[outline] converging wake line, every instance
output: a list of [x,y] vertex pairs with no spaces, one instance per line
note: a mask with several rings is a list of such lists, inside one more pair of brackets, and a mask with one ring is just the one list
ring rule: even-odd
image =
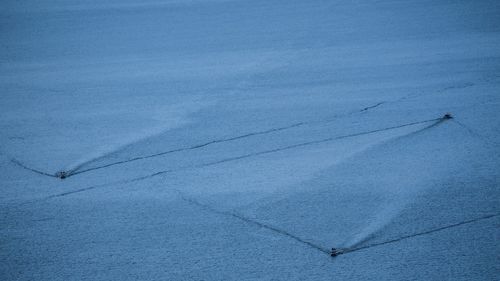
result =
[[350,134],[327,138],[319,140],[306,142],[268,150],[237,156],[227,158],[211,162],[195,165],[186,166],[175,169],[170,169],[156,172],[146,175],[129,179],[99,184],[92,186],[62,193],[46,197],[41,200],[65,196],[90,190],[108,185],[115,184],[131,183],[144,180],[165,174],[187,170],[207,167],[248,158],[279,152],[312,145],[348,138],[380,132],[415,125],[433,122],[430,125],[417,131],[421,131],[436,126],[450,118],[452,118],[446,115],[443,117],[426,120],[413,122],[394,126],[357,133]]
[[320,121],[307,121],[299,122],[280,127],[248,133],[242,135],[209,141],[204,143],[194,145],[187,147],[178,148],[148,155],[134,157],[129,159],[114,162],[94,167],[83,169],[82,168],[89,164],[98,160],[106,156],[87,161],[68,171],[59,172],[56,176],[61,178],[65,178],[84,173],[127,163],[161,156],[177,152],[199,149],[210,145],[233,141],[259,135],[263,135],[286,130],[316,123],[330,123],[342,116],[347,116],[358,113],[363,113],[380,106],[387,102],[379,102],[377,103],[366,107],[360,110],[356,110],[343,115],[336,115],[326,120]]

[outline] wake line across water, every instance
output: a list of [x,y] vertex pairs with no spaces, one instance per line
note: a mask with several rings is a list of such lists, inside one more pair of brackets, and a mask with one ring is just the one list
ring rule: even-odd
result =
[[130,183],[144,180],[166,174],[191,169],[202,168],[239,160],[273,153],[322,143],[369,134],[405,127],[432,122],[431,124],[421,129],[406,135],[409,136],[413,134],[436,126],[451,118],[443,117],[409,123],[378,129],[328,138],[314,141],[306,142],[288,146],[237,156],[236,156],[201,164],[181,167],[175,169],[163,170],[146,175],[129,179],[99,184],[71,191],[68,191],[39,199],[41,200],[45,200],[53,198],[65,196],[86,191],[113,184],[119,184]]
[[[438,118],[420,121],[379,129],[357,133],[349,134],[336,137],[332,137],[319,140],[306,142],[288,146],[254,153],[229,158],[212,162],[205,164],[194,166],[196,168],[204,167],[222,163],[251,157],[266,154],[287,150],[299,147],[306,146],[337,140],[369,134],[411,126],[425,123],[436,122],[428,127],[429,128],[435,126],[449,118],[441,117]],[[109,167],[116,164],[111,164],[79,172],[76,172],[72,174],[64,174],[65,178],[87,171]],[[189,148],[185,149],[179,149],[174,151],[181,151],[193,149],[194,148]],[[197,146],[197,148],[209,145],[207,144]],[[132,161],[122,161],[118,164],[120,164]],[[216,142],[211,142],[208,144],[215,143]],[[164,173],[163,171],[158,173]]]
[[369,244],[364,246],[360,246],[371,239],[367,239],[359,242],[351,247],[347,248],[342,248],[336,249],[336,255],[334,256],[342,255],[363,250],[371,248],[385,245],[399,242],[408,239],[416,237],[430,234],[446,230],[452,228],[481,221],[500,216],[500,213],[492,214],[472,219],[467,220],[460,222],[420,232],[408,235],[403,236],[385,241],[376,243]]
[[379,102],[375,104],[368,106],[362,109],[353,111],[346,114],[333,116],[326,120],[316,121],[307,121],[299,122],[280,127],[273,128],[265,130],[252,132],[232,137],[218,139],[195,145],[173,149],[153,154],[139,156],[94,167],[83,169],[86,166],[100,159],[104,158],[109,155],[104,155],[100,157],[81,163],[71,170],[59,172],[58,177],[65,178],[84,173],[127,163],[150,158],[158,157],[172,153],[185,151],[199,149],[214,144],[228,142],[255,136],[268,134],[313,124],[328,123],[332,122],[341,117],[349,116],[358,113],[363,113],[380,106],[387,102]]

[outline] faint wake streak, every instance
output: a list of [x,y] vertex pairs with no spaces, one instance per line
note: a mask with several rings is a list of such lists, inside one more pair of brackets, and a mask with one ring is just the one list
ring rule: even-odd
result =
[[57,176],[53,174],[52,174],[42,171],[29,167],[20,162],[19,160],[11,158],[11,162],[23,168],[24,169],[31,171],[38,174],[46,176],[51,177],[57,178]]
[[187,197],[178,190],[175,191],[179,194],[182,200],[199,207],[212,213],[221,215],[228,216],[235,218],[248,224],[251,224],[258,227],[264,228],[280,235],[282,235],[292,239],[309,247],[322,252],[326,254],[330,254],[329,250],[313,243],[303,239],[282,229],[260,222],[232,212],[219,210],[212,207],[208,205],[200,203],[192,198]]
[[[214,140],[208,142],[187,147],[179,148],[153,154],[143,156],[139,156],[132,158],[94,167],[83,169],[82,168],[89,164],[106,157],[110,155],[105,155],[85,162],[68,171],[64,172],[66,178],[69,177],[80,174],[109,167],[122,164],[140,160],[157,157],[172,153],[198,149],[214,144],[228,142],[249,137],[273,133],[316,123],[328,123],[334,121],[341,116],[334,116],[329,119],[321,121],[308,121],[300,122],[281,127],[261,131],[253,132],[233,137],[225,138]],[[375,104],[346,114],[344,115],[348,116],[357,113],[365,112],[384,104],[385,102],[379,102]]]
[[[194,166],[195,167],[203,167],[226,162],[233,161],[250,157],[266,154],[272,153],[295,148],[305,146],[347,138],[359,136],[389,130],[410,126],[425,123],[436,121],[436,123],[428,127],[437,125],[447,119],[441,118],[432,119],[400,125],[381,129],[346,135],[335,137],[326,138],[321,140],[312,141],[288,146],[265,151],[254,153],[244,155],[221,160],[202,165]],[[188,150],[193,148],[189,148],[185,149],[176,150],[179,151]],[[79,173],[74,173],[66,176],[67,177],[78,174]],[[105,166],[107,167],[111,166],[115,164],[110,164]],[[101,168],[97,167],[96,168],[92,168],[93,170]],[[206,144],[202,146],[209,145]],[[123,161],[119,163],[124,163]],[[162,171],[158,173],[163,173]],[[81,171],[80,173],[85,171]]]
[[486,215],[481,217],[468,220],[453,224],[452,224],[437,228],[409,235],[403,236],[389,240],[377,243],[369,244],[365,246],[358,246],[360,245],[370,240],[370,239],[363,240],[349,248],[339,249],[338,255],[341,255],[362,250],[380,246],[398,242],[415,237],[426,235],[463,225],[469,224],[499,216],[500,216],[500,212],[495,214]]
[[91,171],[105,168],[117,165],[140,160],[157,157],[172,153],[185,151],[197,149],[205,147],[214,144],[232,141],[249,137],[254,136],[272,133],[297,127],[301,126],[305,124],[304,122],[300,122],[288,126],[250,133],[234,137],[210,141],[205,143],[187,147],[175,149],[154,154],[144,156],[140,156],[125,160],[115,162],[100,166],[90,168],[82,170],[80,170],[83,166],[92,162],[96,160],[96,159],[86,163],[84,163],[69,171],[67,177]]
[[438,118],[414,122],[405,124],[368,131],[323,139],[319,140],[301,143],[284,147],[253,153],[237,156],[215,161],[197,165],[181,167],[176,169],[172,169],[160,171],[151,174],[130,179],[101,184],[62,193],[43,198],[42,200],[65,196],[90,190],[100,187],[112,184],[130,183],[144,180],[165,174],[191,169],[203,168],[206,167],[243,159],[263,155],[311,145],[332,141],[347,138],[370,134],[378,132],[420,124],[434,122],[430,125],[410,134],[425,130],[435,126],[449,119],[441,116],[440,118]]
[[422,129],[423,130],[433,127],[437,125],[446,120],[442,117],[433,119],[409,123],[401,125],[368,131],[357,133],[334,137],[327,138],[319,140],[306,142],[273,149],[264,151],[237,156],[198,165],[182,167],[174,170],[168,170],[157,172],[156,173],[138,178],[140,180],[152,177],[163,174],[168,173],[174,172],[191,168],[201,168],[220,164],[239,160],[252,157],[268,154],[279,152],[296,148],[301,147],[323,143],[342,139],[364,135],[371,134],[383,131],[391,130],[424,123],[435,122],[432,124]]

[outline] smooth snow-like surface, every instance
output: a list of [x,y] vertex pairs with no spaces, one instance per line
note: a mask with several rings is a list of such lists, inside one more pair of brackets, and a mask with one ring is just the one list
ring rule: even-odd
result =
[[[472,1],[416,0],[394,1],[267,1],[225,0],[117,1],[5,0],[0,9],[0,280],[497,280],[500,275],[499,260],[500,189],[500,1]],[[345,254],[332,259],[327,252],[333,247],[344,249]],[[63,170],[69,176],[64,181],[54,176]],[[440,119],[446,113],[451,113],[454,119]]]

